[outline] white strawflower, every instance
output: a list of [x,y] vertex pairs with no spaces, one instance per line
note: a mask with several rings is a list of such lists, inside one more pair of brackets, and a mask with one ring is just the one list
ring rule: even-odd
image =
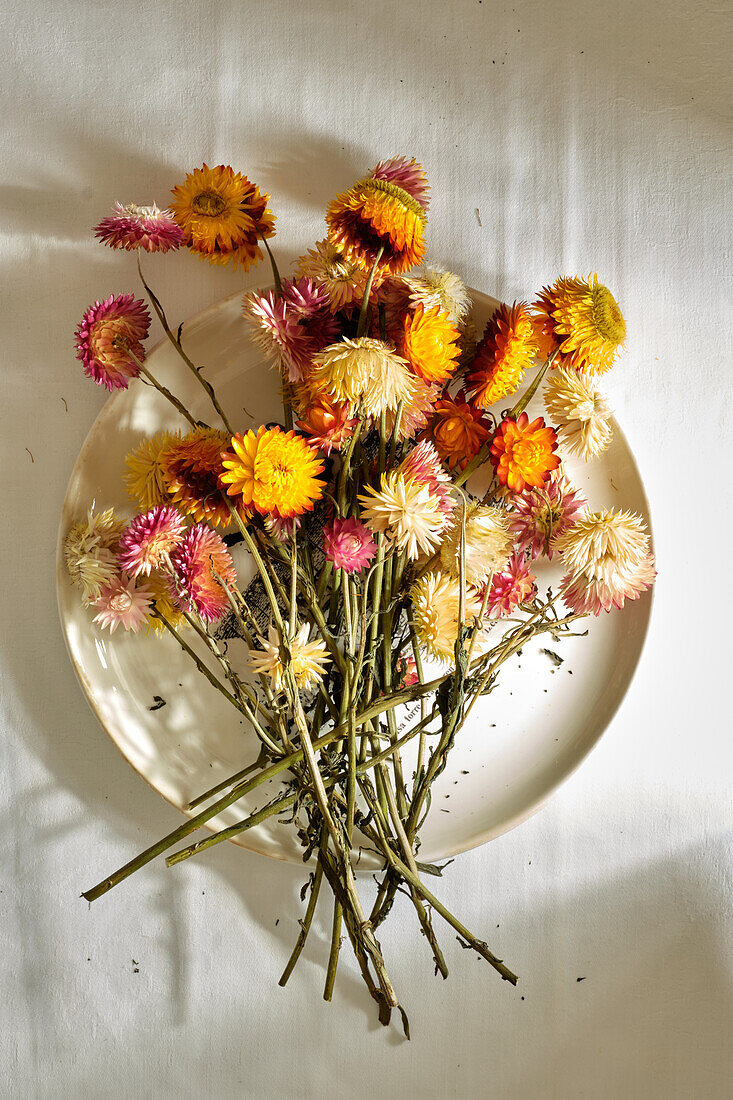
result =
[[369,337],[358,337],[354,339],[346,338],[319,351],[312,359],[314,382],[340,403],[348,404],[354,413],[361,406],[367,416],[377,418],[384,412],[396,412],[401,402],[410,406],[416,389],[414,377],[406,360],[396,354],[393,346]]
[[545,405],[550,418],[557,429],[559,438],[566,451],[587,461],[601,453],[611,441],[612,431],[609,421],[611,413],[603,397],[593,384],[590,376],[568,367],[561,367],[551,374],[544,393]]
[[[314,687],[324,676],[326,664],[330,661],[325,644],[321,639],[308,640],[309,628],[305,623],[299,629],[291,645],[292,669],[296,684],[300,689],[308,690]],[[282,691],[284,686],[284,671],[280,656],[280,645],[277,629],[271,624],[267,640],[261,639],[262,651],[250,650],[250,665],[255,673],[267,675],[271,680],[275,691]]]
[[[504,567],[511,553],[513,545],[513,536],[509,529],[511,518],[507,512],[494,506],[474,503],[466,508],[465,529],[465,580],[467,584],[478,586],[485,582],[491,575]],[[454,514],[453,521],[440,548],[441,563],[446,571],[456,578],[459,574],[462,508],[459,504]]]
[[438,306],[440,310],[448,314],[452,322],[459,323],[465,319],[471,307],[471,300],[461,279],[454,273],[435,267],[426,269],[419,275],[407,275],[402,277],[409,290],[410,302],[414,307],[421,303],[425,310]]
[[380,489],[369,488],[359,496],[363,519],[373,532],[384,532],[396,545],[399,550],[406,550],[409,558],[414,561],[422,553],[432,553],[437,547],[446,524],[446,515],[441,509],[441,501],[428,485],[406,477],[396,469],[382,475]]
[[[458,637],[460,585],[456,578],[439,570],[433,570],[425,574],[413,585],[410,594],[413,605],[413,621],[415,633],[419,643],[429,657],[442,662],[451,662],[454,658],[456,641]],[[463,625],[471,624],[481,612],[481,601],[473,591],[465,589]],[[477,656],[481,653],[480,634],[473,652]]]
[[84,606],[92,605],[119,574],[117,559],[117,544],[120,536],[125,527],[125,522],[117,518],[112,507],[100,513],[94,513],[93,505],[86,518],[73,523],[64,541],[64,553],[67,570],[72,582],[82,593],[82,602]]

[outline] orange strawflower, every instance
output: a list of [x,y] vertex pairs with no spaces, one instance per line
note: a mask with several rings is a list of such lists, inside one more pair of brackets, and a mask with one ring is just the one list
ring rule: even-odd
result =
[[435,417],[431,430],[431,436],[437,451],[448,467],[458,467],[463,470],[473,458],[477,455],[488,438],[489,432],[483,421],[481,412],[475,409],[464,400],[465,395],[463,391],[453,399],[447,396],[440,399],[435,406]]
[[322,497],[324,486],[317,476],[324,470],[323,464],[304,438],[292,431],[286,432],[277,427],[270,429],[261,426],[258,430],[236,435],[230,440],[232,449],[222,456],[224,471],[220,478],[229,495],[239,497],[246,508],[253,508],[261,514],[290,518],[312,509],[315,501]]
[[378,272],[396,274],[409,270],[423,259],[426,247],[424,233],[427,218],[421,203],[400,186],[387,180],[372,178],[366,178],[349,190],[337,196],[328,206],[326,216],[329,239],[342,255],[367,271],[373,266],[380,246],[383,250],[378,266]]
[[468,381],[471,400],[480,408],[486,409],[515,391],[538,350],[534,326],[526,303],[516,303],[510,308],[504,304],[500,305],[493,317],[488,323],[477,349]]
[[608,288],[599,283],[596,274],[585,280],[576,277],[560,278],[550,287],[544,288],[534,306],[536,311],[535,322],[543,352],[548,355],[557,349],[558,355],[553,365],[561,364],[594,374],[609,370],[625,340],[626,334],[625,322],[617,303]]
[[450,319],[448,313],[441,310],[439,306],[426,309],[420,302],[412,314],[408,313],[404,319],[403,353],[417,373],[428,383],[444,383],[456,369],[460,352],[458,345],[460,334],[458,329]]
[[317,402],[304,410],[301,419],[295,424],[308,438],[309,445],[313,448],[322,450],[327,457],[333,451],[339,451],[346,440],[350,438],[357,423],[357,419],[349,417],[349,406],[330,400],[326,395],[318,398]]
[[158,465],[169,494],[169,500],[182,511],[190,515],[198,522],[207,522],[214,526],[227,527],[231,522],[231,514],[219,486],[219,480],[222,470],[221,453],[231,439],[227,432],[203,427],[195,429],[182,438],[173,440],[162,452],[158,459]]
[[274,215],[267,208],[269,196],[260,192],[258,187],[245,176],[234,172],[231,167],[222,165],[210,168],[206,164],[187,175],[185,183],[172,189],[171,211],[176,222],[185,234],[189,250],[212,263],[226,264],[231,260],[235,269],[238,264],[246,271],[263,256],[258,242],[261,236],[269,238],[274,235]]
[[560,458],[554,453],[557,446],[557,437],[553,428],[545,425],[544,418],[539,417],[530,423],[527,414],[522,412],[517,420],[505,419],[498,428],[493,440],[490,455],[500,482],[514,492],[522,492],[526,486],[541,487],[550,473],[560,465]]

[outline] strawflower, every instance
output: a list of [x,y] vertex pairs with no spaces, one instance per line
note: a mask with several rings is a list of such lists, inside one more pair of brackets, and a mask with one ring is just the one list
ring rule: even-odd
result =
[[397,156],[384,161],[380,161],[369,173],[370,177],[397,185],[408,193],[422,208],[426,214],[429,207],[429,185],[424,169],[414,158],[409,159],[401,156]]
[[160,210],[154,202],[151,206],[142,206],[134,204],[123,205],[116,202],[113,212],[99,223],[94,230],[95,235],[104,243],[115,249],[121,248],[131,251],[141,248],[148,252],[166,252],[180,247],[186,240],[183,230],[178,226],[169,210]]
[[160,460],[166,449],[181,438],[180,433],[164,431],[143,441],[125,457],[125,461],[128,471],[123,477],[129,494],[136,501],[140,509],[146,511],[155,506],[169,501],[168,487]]
[[584,511],[587,501],[579,489],[573,487],[560,467],[541,487],[528,487],[513,496],[511,502],[513,510],[510,514],[510,529],[516,541],[519,553],[529,550],[532,559],[544,554],[551,559],[555,551],[555,540],[569,528]]
[[203,620],[217,621],[230,607],[226,591],[214,576],[214,572],[227,583],[233,583],[236,579],[236,574],[230,554],[220,536],[208,526],[197,523],[186,531],[181,541],[171,553],[170,558],[175,573],[171,580],[171,593],[175,601],[187,611],[195,611]]
[[519,302],[510,308],[502,303],[488,323],[475,355],[467,384],[471,401],[483,410],[488,408],[517,389],[526,371],[532,364],[538,349],[533,323],[525,303]]
[[511,614],[518,606],[531,598],[536,590],[535,578],[531,571],[531,564],[522,553],[514,553],[501,571],[496,573],[492,577],[487,604],[487,614],[489,618],[497,618]]
[[328,206],[326,216],[329,240],[345,256],[364,270],[371,270],[381,250],[377,270],[397,274],[408,270],[423,259],[425,251],[424,228],[427,220],[424,205],[426,188],[418,177],[422,170],[416,165],[408,172],[391,175],[400,182],[369,176],[335,198]]
[[93,621],[108,629],[113,634],[120,624],[125,630],[137,633],[146,622],[151,606],[153,591],[148,585],[137,585],[135,579],[122,576],[117,576],[103,590],[93,604],[97,611]]
[[327,292],[310,279],[303,278],[295,282],[283,279],[281,293],[276,296],[273,291],[247,293],[243,300],[243,315],[252,323],[252,339],[275,365],[282,361],[286,367],[289,381],[298,382],[308,374],[313,356],[338,336],[339,326],[331,313]]
[[564,450],[587,461],[601,453],[609,444],[613,435],[610,423],[611,413],[604,398],[593,385],[590,377],[570,368],[561,367],[549,380],[544,392],[545,408],[557,427],[559,441]]
[[98,300],[86,311],[75,333],[77,358],[82,362],[84,372],[98,384],[106,386],[110,391],[128,388],[130,380],[140,375],[137,361],[145,360],[145,352],[142,342],[147,336],[150,323],[150,315],[143,301],[134,298],[131,294],[110,297],[102,302]]
[[[330,661],[324,642],[320,639],[308,640],[309,628],[307,624],[303,624],[290,644],[293,677],[298,688],[308,690],[316,686],[325,674],[325,667]],[[270,625],[268,640],[260,639],[262,651],[250,650],[250,664],[254,673],[268,675],[275,691],[280,692],[284,690],[284,670],[281,658],[279,637],[276,629]]]
[[406,478],[396,469],[382,474],[380,489],[368,487],[364,493],[359,495],[359,501],[362,506],[362,517],[373,532],[384,532],[399,550],[405,550],[409,559],[415,560],[423,553],[432,553],[437,546],[446,524],[446,515],[441,509],[441,502],[430,490],[428,486]]
[[335,401],[349,406],[353,413],[361,406],[367,416],[376,418],[386,411],[396,412],[400,402],[409,403],[415,392],[416,384],[407,362],[397,354],[392,346],[370,337],[359,337],[355,339],[345,338],[338,343],[332,344],[316,354],[313,360],[313,378]]
[[101,513],[94,513],[93,506],[84,520],[75,521],[64,539],[64,554],[67,571],[74,586],[80,590],[83,605],[87,606],[93,603],[112,582],[119,572],[117,561],[117,550],[119,538],[125,526],[124,521],[117,518],[114,509],[110,508]]
[[141,574],[149,575],[152,569],[157,569],[183,537],[184,523],[180,513],[170,505],[155,507],[147,512],[137,516],[129,523],[119,540],[119,563],[122,571],[136,578]]
[[423,440],[412,448],[398,466],[399,473],[407,480],[411,480],[418,484],[427,486],[431,494],[436,500],[440,511],[446,518],[446,522],[452,516],[455,504],[451,491],[451,479],[444,469],[438,453],[433,444],[427,440]]
[[[363,299],[367,273],[352,260],[348,259],[330,240],[326,239],[316,243],[315,249],[309,249],[307,253],[298,260],[296,270],[299,275],[314,280],[327,294],[331,311],[335,313]],[[379,285],[379,278],[376,274],[372,287],[373,292]]]
[[[223,469],[221,457],[231,438],[227,432],[217,429],[198,427],[181,438],[173,439],[161,454],[158,461],[168,490],[168,501],[199,522],[205,521],[216,527],[230,525],[232,517],[219,485],[219,479]],[[246,516],[246,511],[242,508],[239,513]]]
[[340,451],[345,443],[351,436],[358,421],[350,416],[348,406],[331,401],[326,397],[321,397],[317,403],[308,406],[300,420],[296,423],[296,427],[304,433],[310,446],[321,451],[328,457],[332,451]]
[[[417,376],[413,376],[411,393],[404,401],[396,434],[397,441],[402,442],[412,439],[419,433],[426,429],[433,412],[440,389],[437,385],[429,385]],[[387,410],[386,419],[386,426],[389,436],[394,432],[397,418],[396,411]]]
[[343,519],[337,518],[323,529],[324,549],[327,560],[331,562],[335,568],[343,569],[348,574],[361,571],[372,561],[376,554],[376,544],[372,535],[368,528],[353,517]]
[[553,429],[545,425],[544,419],[540,417],[530,423],[527,414],[522,412],[516,421],[509,419],[502,421],[493,438],[490,455],[500,481],[514,492],[520,492],[527,486],[540,486],[545,482],[549,474],[559,466],[560,460],[556,454],[557,438]]
[[465,580],[467,584],[477,586],[485,582],[491,574],[504,567],[512,549],[513,540],[509,527],[509,517],[507,512],[494,506],[474,503],[466,508],[465,521],[462,521],[461,507],[456,510],[453,524],[448,530],[440,548],[441,563],[446,572],[458,579],[460,571],[460,552],[462,527],[465,527]]
[[269,514],[264,517],[264,523],[265,529],[270,537],[281,543],[285,543],[290,541],[292,537],[301,527],[301,517],[299,516],[284,518],[276,514]]
[[263,256],[258,242],[260,237],[271,238],[274,234],[274,217],[267,207],[269,196],[261,193],[256,185],[230,167],[222,165],[210,168],[206,164],[187,175],[185,183],[172,190],[171,212],[184,233],[190,251],[211,263],[241,265],[245,272]]
[[286,432],[277,427],[269,429],[261,426],[256,433],[250,430],[244,436],[237,434],[231,440],[232,449],[224,454],[221,481],[229,495],[239,499],[246,509],[254,508],[260,514],[275,514],[283,518],[299,515],[312,509],[315,501],[321,499],[324,487],[318,476],[324,469],[323,464],[304,438],[293,431]]
[[462,390],[455,398],[445,395],[437,401],[434,407],[434,418],[429,431],[437,451],[443,461],[451,468],[457,467],[462,470],[480,451],[490,434],[481,411],[471,406],[465,399],[465,395]]
[[438,305],[426,309],[420,302],[412,314],[405,315],[402,346],[405,357],[416,372],[426,383],[445,383],[457,368],[460,350],[458,346],[459,332],[447,313],[443,312]]
[[170,578],[160,573],[152,573],[148,581],[146,582],[151,591],[151,608],[148,618],[148,634],[152,631],[158,634],[164,633],[166,628],[161,618],[153,612],[158,612],[177,631],[188,629],[189,624],[183,612],[171,593]]
[[622,608],[626,599],[635,599],[653,583],[656,573],[645,524],[640,516],[630,512],[605,509],[582,517],[556,541],[556,547],[569,571],[563,579],[563,601],[576,614],[600,614],[601,610],[610,611],[612,607]]
[[410,304],[414,309],[420,304],[427,310],[436,307],[447,314],[454,324],[461,324],[467,317],[471,304],[471,299],[461,279],[455,273],[432,267],[424,269],[420,275],[405,275],[401,277],[407,289]]
[[597,275],[592,275],[586,280],[576,277],[560,278],[550,287],[543,288],[535,305],[537,329],[540,333],[544,351],[558,349],[558,362],[593,374],[609,370],[625,341],[626,328],[623,316],[611,292],[598,281]]
[[[430,658],[443,662],[453,662],[459,627],[460,585],[457,579],[439,570],[434,570],[426,573],[414,584],[410,592],[413,608],[413,621],[418,642]],[[481,601],[473,591],[465,590],[463,625],[471,624],[481,612]],[[481,652],[474,647],[474,652]]]

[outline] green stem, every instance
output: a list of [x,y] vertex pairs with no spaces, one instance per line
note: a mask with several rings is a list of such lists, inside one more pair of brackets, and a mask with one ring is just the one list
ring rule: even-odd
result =
[[373,280],[384,250],[383,245],[378,251],[367,279],[359,317],[357,332],[357,338],[363,336],[366,330],[368,317],[369,301]]
[[558,353],[557,349],[550,356],[536,374],[532,382],[522,397],[508,413],[505,419],[516,420],[520,414],[524,411],[537,390],[548,369],[554,361]]
[[334,905],[330,951],[324,988],[323,997],[324,1001],[331,1002],[341,944],[342,908],[338,898],[334,898]]
[[169,401],[194,429],[200,426],[178,398],[157,380],[140,359],[133,352],[126,341],[119,339],[114,341],[114,345],[121,348],[136,364],[140,372],[161,394],[165,399]]
[[161,303],[147,283],[142,272],[139,252],[138,250],[137,262],[138,270],[141,281],[149,297],[166,335],[170,342],[206,393],[230,435],[234,435],[234,431],[223,410],[216,396],[213,386],[202,375],[201,368],[197,368],[182,348],[179,338],[175,336],[171,330]]
[[[305,944],[312,922],[323,876],[323,866],[319,859],[314,872],[309,900],[304,917],[301,923],[301,930],[290,957],[278,984],[284,988],[299,958]],[[323,829],[321,843],[324,844],[325,834],[325,829]]]
[[275,285],[276,295],[279,298],[282,294],[282,283],[280,274],[273,254],[271,250],[267,239],[264,234],[260,233],[260,235],[268,255],[272,269],[273,279]]

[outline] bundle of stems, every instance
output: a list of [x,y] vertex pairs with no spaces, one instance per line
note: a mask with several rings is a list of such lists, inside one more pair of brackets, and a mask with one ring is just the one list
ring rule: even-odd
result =
[[[490,647],[476,645],[484,612],[466,624],[465,514],[473,498],[458,484],[469,477],[471,468],[456,483],[461,534],[459,561],[460,604],[453,666],[431,677],[425,672],[410,612],[410,587],[434,562],[414,562],[379,532],[375,560],[367,573],[350,574],[326,560],[317,568],[309,541],[294,534],[284,542],[268,533],[263,523],[244,519],[224,496],[266,596],[269,618],[277,633],[282,675],[279,691],[263,673],[252,683],[234,667],[213,630],[194,610],[184,614],[196,638],[192,645],[158,608],[153,612],[209,682],[248,723],[260,743],[257,757],[239,772],[196,798],[188,807],[191,818],[82,895],[92,903],[156,857],[174,849],[165,859],[168,868],[274,818],[287,817],[297,832],[305,859],[315,864],[307,885],[308,899],[297,941],[279,983],[286,983],[305,945],[324,880],[332,894],[333,919],[323,998],[331,1000],[342,944],[347,938],[383,1025],[398,1008],[407,1034],[410,1026],[387,970],[377,934],[400,891],[409,898],[438,974],[449,975],[435,916],[513,985],[518,977],[441,902],[424,880],[442,869],[419,859],[420,831],[430,806],[432,785],[445,767],[455,739],[479,698],[492,690],[501,666],[537,634],[566,632],[576,616],[559,617],[551,594],[520,606]],[[356,428],[333,476],[331,504],[339,516],[353,515],[373,455],[377,477],[401,455],[396,429],[388,433],[384,417],[372,438]],[[301,623],[326,645],[331,666],[314,690],[303,694],[293,672],[292,646]],[[183,847],[176,846],[242,797],[274,778],[280,781],[278,793],[263,807],[230,826]],[[226,594],[240,634],[253,649],[261,633],[260,621],[240,586],[216,575]],[[357,885],[355,865],[363,849],[372,852],[381,867],[376,897],[367,912]],[[168,337],[200,381],[218,414],[229,427],[212,387],[186,355],[153,292],[144,284]],[[146,367],[145,375],[190,422],[197,423],[176,396],[160,385]],[[401,750],[411,741],[418,742],[413,774],[406,774]],[[398,725],[399,708],[409,707],[416,717],[403,728]],[[404,686],[408,658],[414,659],[415,681]]]

